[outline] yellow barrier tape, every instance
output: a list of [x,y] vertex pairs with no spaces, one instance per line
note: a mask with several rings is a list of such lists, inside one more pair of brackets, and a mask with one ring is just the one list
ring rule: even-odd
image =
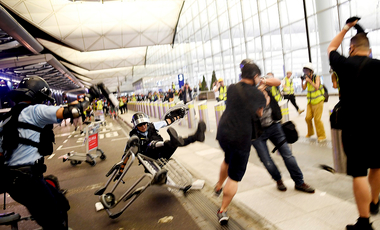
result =
[[286,115],[289,114],[289,108],[283,108],[285,109],[281,109],[281,111],[282,115]]
[[200,105],[199,108],[201,110],[206,110],[207,109],[207,105],[205,103],[204,105]]
[[215,111],[223,111],[227,108],[226,107],[225,105],[219,105],[221,106],[216,106],[215,109]]

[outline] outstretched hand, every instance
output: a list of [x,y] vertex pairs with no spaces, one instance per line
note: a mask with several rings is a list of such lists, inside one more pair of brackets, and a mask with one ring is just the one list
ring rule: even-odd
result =
[[350,28],[354,27],[357,23],[358,21],[358,19],[352,22],[347,23],[346,25]]

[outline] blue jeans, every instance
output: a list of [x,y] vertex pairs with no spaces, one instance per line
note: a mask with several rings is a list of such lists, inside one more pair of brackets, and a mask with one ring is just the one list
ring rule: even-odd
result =
[[[276,166],[273,161],[271,157],[266,143],[268,139],[272,142],[275,146],[285,139],[285,135],[280,124],[279,123],[275,123],[270,126],[264,129],[263,134],[259,138],[252,142],[253,147],[254,146],[261,161],[263,163],[267,170],[275,181],[281,180],[281,174]],[[292,178],[296,185],[301,185],[304,183],[303,179],[303,175],[286,141],[282,146],[278,149]]]

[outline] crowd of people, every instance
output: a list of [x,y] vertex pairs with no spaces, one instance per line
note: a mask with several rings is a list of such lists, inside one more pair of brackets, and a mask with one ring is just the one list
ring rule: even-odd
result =
[[[273,73],[267,73],[266,77],[261,77],[261,71],[253,61],[245,59],[241,64],[241,81],[228,87],[228,98],[226,102],[226,109],[219,123],[217,135],[217,139],[225,154],[225,158],[220,168],[219,179],[213,191],[218,197],[223,191],[223,201],[217,215],[221,224],[228,222],[227,208],[237,191],[238,183],[243,177],[245,172],[251,145],[255,148],[260,159],[272,177],[276,181],[278,190],[283,191],[287,190],[281,179],[281,174],[271,158],[265,142],[269,139],[278,149],[295,184],[295,189],[309,193],[314,193],[314,188],[304,182],[303,175],[286,142],[287,139],[279,122],[281,118],[281,112],[277,102],[283,99],[278,87],[282,84],[284,98],[291,102],[300,114],[304,111],[299,108],[295,100],[293,84],[290,78],[292,74],[289,70],[282,83],[273,77]],[[369,219],[371,214],[377,214],[379,210],[380,176],[380,156],[377,152],[376,143],[377,135],[370,134],[370,130],[378,130],[380,126],[375,122],[376,118],[375,113],[367,114],[359,126],[350,114],[349,109],[355,106],[362,108],[371,108],[373,105],[370,99],[376,97],[376,91],[357,92],[357,79],[378,83],[378,79],[368,79],[380,66],[380,60],[368,58],[371,52],[368,39],[365,32],[357,23],[357,18],[351,19],[347,21],[341,32],[333,39],[328,48],[330,64],[333,70],[332,80],[334,87],[339,89],[340,101],[334,110],[341,130],[344,150],[347,157],[347,175],[353,176],[353,190],[357,207],[359,212],[359,218],[355,224],[345,226],[349,230],[369,230],[373,229]],[[318,143],[326,140],[325,130],[321,118],[324,103],[327,96],[320,77],[315,71],[312,63],[308,63],[303,66],[302,89],[307,91],[307,108],[305,120],[307,124],[308,132],[306,136],[308,138],[314,135],[313,120],[315,125]],[[336,51],[341,44],[345,34],[354,26],[357,30],[357,34],[351,38],[349,58],[344,57]],[[218,97],[222,100],[220,86],[220,79],[214,86],[214,92],[219,93]]]
[[[290,70],[282,82],[269,73],[262,77],[260,68],[251,59],[245,59],[240,63],[241,81],[226,88],[222,79],[217,80],[213,85],[217,100],[226,102],[226,108],[219,122],[216,138],[224,152],[224,159],[220,166],[219,179],[215,186],[214,191],[217,196],[223,194],[222,204],[217,213],[220,224],[226,224],[229,219],[227,212],[229,206],[238,189],[238,182],[242,180],[245,173],[251,146],[255,148],[260,159],[275,182],[278,190],[285,192],[287,189],[281,178],[281,174],[271,158],[266,143],[268,139],[275,145],[283,159],[297,190],[307,193],[314,193],[315,189],[304,181],[303,174],[287,143],[287,137],[280,122],[282,115],[278,103],[283,97],[291,102],[300,114],[304,112],[296,104]],[[52,134],[52,124],[59,122],[63,119],[80,119],[84,115],[90,119],[92,111],[101,111],[116,118],[118,110],[104,99],[95,99],[89,107],[83,107],[83,96],[65,106],[48,106],[41,103],[46,100],[53,100],[48,84],[41,77],[25,77],[20,83],[19,87],[10,92],[10,97],[17,104],[0,121],[0,153],[1,169],[4,176],[2,185],[14,200],[26,206],[39,225],[46,229],[68,229],[67,211],[71,208],[66,198],[57,190],[44,181],[42,175],[46,170],[44,163],[44,156],[51,154],[53,139],[40,137]],[[353,177],[353,190],[359,214],[359,218],[355,225],[347,225],[347,230],[369,230],[373,229],[369,220],[371,214],[377,214],[379,210],[380,176],[380,156],[377,149],[377,136],[369,132],[380,130],[376,113],[366,113],[363,118],[356,116],[356,110],[373,108],[373,100],[377,94],[376,90],[358,91],[358,80],[376,85],[378,78],[370,78],[380,66],[380,60],[368,58],[371,52],[368,38],[355,19],[347,21],[343,29],[331,42],[328,48],[328,55],[334,74],[333,81],[339,85],[340,99],[338,119],[343,133],[342,140],[347,159],[347,174]],[[148,154],[166,154],[154,148],[161,147],[170,148],[168,158],[172,155],[177,147],[187,145],[196,141],[204,141],[205,124],[200,122],[196,132],[186,138],[179,137],[174,129],[168,128],[170,141],[165,141],[157,134],[157,130],[174,122],[177,118],[152,124],[147,117],[138,113],[133,118],[135,133],[143,138],[147,135],[158,135],[153,143],[146,143]],[[325,141],[326,137],[321,117],[326,92],[311,62],[303,66],[302,88],[307,91],[306,121],[308,130],[307,137],[314,135],[313,118],[319,143]],[[192,89],[186,84],[178,92],[171,89],[166,93],[152,93],[118,98],[120,113],[125,113],[127,101],[153,100],[173,101],[175,95],[185,102],[193,100]],[[345,35],[354,26],[358,32],[350,41],[350,51],[348,58],[336,52]],[[281,83],[283,88],[283,94],[279,90]]]

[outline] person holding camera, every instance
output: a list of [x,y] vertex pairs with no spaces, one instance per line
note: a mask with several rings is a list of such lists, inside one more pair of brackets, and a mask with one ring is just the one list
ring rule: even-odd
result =
[[301,84],[303,90],[307,89],[307,110],[305,120],[307,124],[308,130],[306,137],[308,138],[314,135],[314,130],[312,121],[314,117],[314,122],[318,139],[318,143],[326,141],[326,136],[324,126],[321,120],[322,115],[323,111],[323,104],[325,99],[324,94],[324,89],[322,83],[321,85],[320,76],[314,74],[314,69],[312,63],[308,63],[304,65],[303,70],[304,76],[301,77],[302,82]]
[[[374,89],[361,91],[358,82],[368,82],[372,86],[376,86],[380,85],[379,78],[380,60],[370,58],[371,51],[368,37],[364,30],[356,23],[360,18],[354,17],[347,20],[346,24],[331,42],[328,48],[328,53],[331,66],[339,77],[341,110],[342,134],[342,140],[345,153],[347,157],[347,175],[353,176],[353,190],[357,207],[359,213],[359,217],[355,225],[347,225],[347,230],[353,230],[357,229],[369,230],[373,229],[369,220],[371,214],[376,215],[379,211],[380,175],[380,156],[378,146],[379,135],[375,133],[380,129],[377,113],[367,111],[375,107],[378,96],[378,91]],[[350,39],[349,53],[349,57],[345,57],[338,53],[337,50],[341,44],[345,35],[354,26],[357,30],[357,34]],[[354,106],[362,112],[357,113]]]

